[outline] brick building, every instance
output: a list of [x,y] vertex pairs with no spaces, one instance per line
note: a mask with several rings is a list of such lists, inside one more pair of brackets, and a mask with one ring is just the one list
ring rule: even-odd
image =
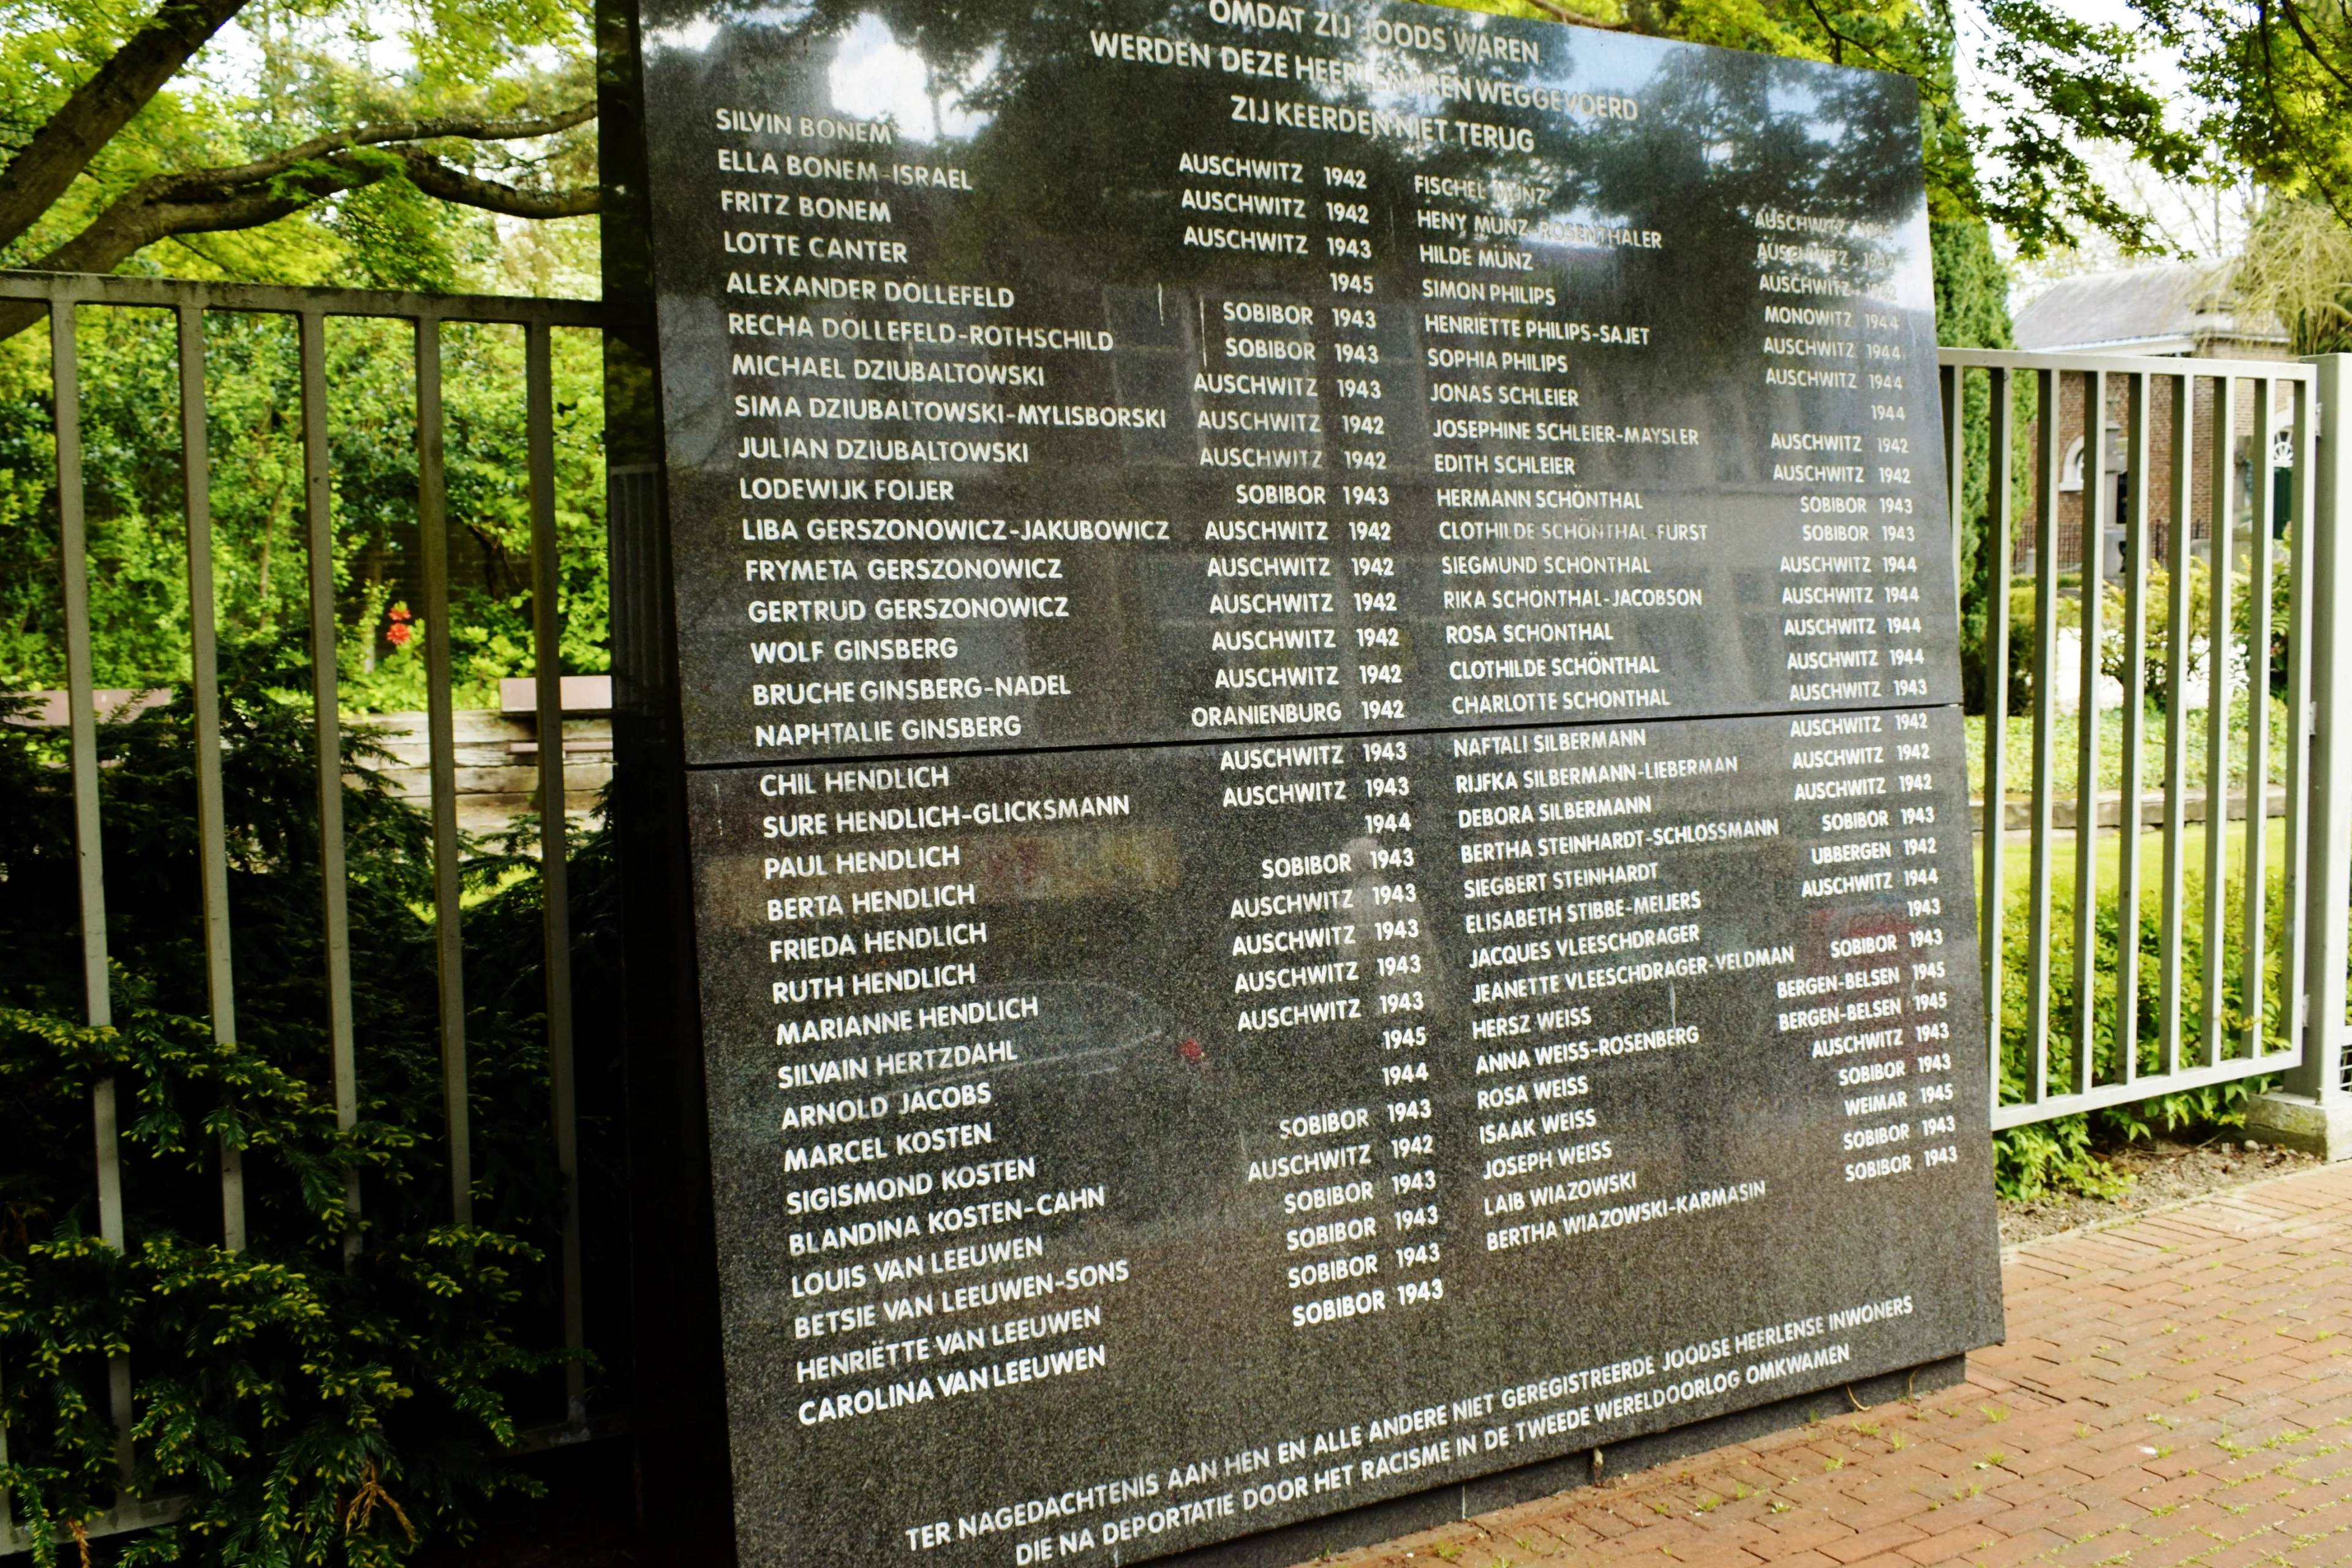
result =
[[[2290,357],[2287,336],[2273,322],[2242,320],[2230,310],[2226,296],[2227,265],[2184,263],[2127,268],[2067,279],[2047,288],[2017,313],[2014,329],[2018,348],[2031,351],[2139,357],[2281,360]],[[2058,413],[2062,464],[2053,553],[2058,571],[2082,569],[2086,375],[2062,374]],[[2163,560],[2173,521],[2171,488],[2173,383],[2159,379],[2151,384],[2149,502],[2152,561]],[[2191,416],[2189,521],[2192,552],[2211,533],[2213,384],[2197,382]],[[2242,527],[2251,511],[2255,416],[2252,384],[2241,381],[2231,445],[2233,472],[2231,521]],[[2041,557],[2032,497],[2040,432],[2038,417],[2021,431],[2015,459],[2021,483],[2015,571],[2029,574]],[[2128,426],[2128,383],[2119,376],[2109,381],[2103,463],[2115,484],[2122,474]],[[2281,421],[2291,417],[2289,388],[2280,387],[2274,402]],[[2110,522],[2125,521],[2120,484]],[[2118,546],[2111,539],[2108,572],[2114,574]],[[2261,467],[2267,482],[2272,464]]]

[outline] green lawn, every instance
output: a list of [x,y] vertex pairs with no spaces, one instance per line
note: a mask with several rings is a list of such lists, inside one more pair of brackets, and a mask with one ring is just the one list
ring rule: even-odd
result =
[[[2006,792],[2011,799],[2030,795],[2034,720],[2028,714],[2007,719],[2004,756]],[[2064,712],[2054,719],[2051,762],[2053,783],[2063,793],[2071,794],[2077,788],[2078,718]],[[2106,791],[2121,790],[2123,762],[2122,711],[2106,710],[2100,714],[2098,788]],[[2144,721],[2142,760],[2144,788],[2160,789],[2165,776],[2166,719],[2162,711],[2151,705]],[[2187,775],[2190,788],[2204,788],[2207,742],[2204,710],[2189,711],[2186,742]],[[2270,783],[2285,782],[2285,703],[2273,700],[2265,771]],[[2242,701],[2232,705],[2231,740],[2227,752],[2230,784],[2242,785],[2246,777],[2247,708]],[[1966,718],[1971,796],[1980,797],[1983,790],[1986,719],[1980,714]]]
[[[2001,860],[2006,896],[2012,901],[2024,896],[2032,879],[2032,843],[2025,835],[2008,835],[2002,839]],[[2140,840],[2142,901],[2146,918],[2155,918],[2163,870],[2164,841],[2160,832],[2145,832]],[[2076,845],[2074,834],[2054,833],[2051,843],[2053,899],[2061,903],[2070,902],[2074,881]],[[2099,836],[2095,887],[2103,902],[2112,904],[2118,890],[2120,837],[2111,832]],[[2206,850],[2206,828],[2192,822],[2184,827],[2180,845],[2189,884],[2201,888]],[[2265,825],[2265,865],[2270,879],[2276,882],[2284,861],[2286,820],[2274,817]],[[2242,820],[2228,823],[2226,845],[2229,868],[2233,875],[2242,870],[2246,825]],[[1974,864],[1979,898],[1983,897],[1983,859],[1979,839]]]

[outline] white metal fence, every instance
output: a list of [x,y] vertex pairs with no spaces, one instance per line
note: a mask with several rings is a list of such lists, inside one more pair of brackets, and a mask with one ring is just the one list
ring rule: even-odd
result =
[[2352,729],[2336,705],[2348,690],[2337,617],[2348,599],[2338,520],[2343,517],[2344,356],[2301,363],[1946,350],[1939,357],[1955,547],[1983,609],[1969,648],[1982,702],[1980,918],[1996,1129],[2277,1073],[2302,1094],[2344,1093],[2347,826]]

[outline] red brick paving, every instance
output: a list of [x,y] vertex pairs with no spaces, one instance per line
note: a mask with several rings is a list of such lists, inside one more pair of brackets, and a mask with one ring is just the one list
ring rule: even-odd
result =
[[1940,1563],[2220,1568],[2352,1564],[2352,1166],[2337,1166],[2218,1194],[2162,1214],[2028,1245],[2005,1263],[2009,1342],[1971,1355],[1967,1383],[1325,1560],[1349,1568],[1517,1568],[1529,1563],[1589,1568],[1676,1562],[1706,1568],[1925,1568]]

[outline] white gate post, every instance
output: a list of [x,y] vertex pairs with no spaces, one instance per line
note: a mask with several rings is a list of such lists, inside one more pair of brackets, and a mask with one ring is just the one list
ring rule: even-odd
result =
[[[2313,577],[2306,595],[2311,625],[2294,631],[2309,637],[2311,681],[2309,710],[2296,719],[2308,755],[2310,847],[2300,919],[2305,922],[2306,995],[2287,1001],[2296,1010],[2302,1055],[2283,1092],[2257,1096],[2248,1106],[2247,1131],[2257,1139],[2303,1149],[2332,1161],[2352,1159],[2352,1100],[2345,1087],[2347,915],[2352,913],[2352,543],[2344,534],[2352,515],[2352,354],[2312,356],[2317,368],[2315,484],[2301,490],[2314,499],[2309,517],[2295,519],[2295,526],[2312,528],[2309,557]],[[2309,451],[2297,452],[2298,466],[2313,458]]]

